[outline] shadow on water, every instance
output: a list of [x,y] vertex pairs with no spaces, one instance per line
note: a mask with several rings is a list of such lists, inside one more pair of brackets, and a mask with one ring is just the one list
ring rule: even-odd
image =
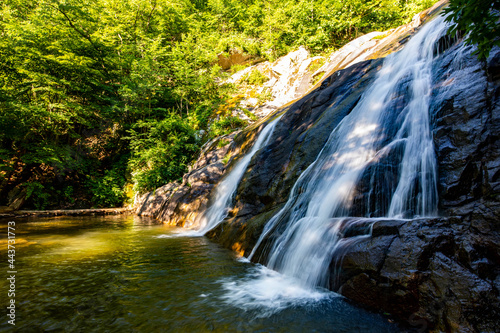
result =
[[[222,248],[203,237],[174,237],[177,229],[159,224],[153,220],[129,216],[85,218],[41,218],[34,220],[16,221],[16,269],[16,327],[9,326],[5,318],[0,324],[0,331],[29,332],[398,332],[398,328],[382,317],[351,306],[335,294],[319,290],[314,292],[321,297],[296,299],[289,298],[274,304],[259,303],[258,298],[247,304],[249,294],[244,291],[249,281],[255,281],[255,276],[263,273],[264,277],[278,273],[261,272],[264,268],[237,259],[234,253]],[[5,243],[6,223],[1,223],[2,243]],[[6,280],[1,279],[2,290],[8,290]],[[6,262],[5,250],[1,259]]]

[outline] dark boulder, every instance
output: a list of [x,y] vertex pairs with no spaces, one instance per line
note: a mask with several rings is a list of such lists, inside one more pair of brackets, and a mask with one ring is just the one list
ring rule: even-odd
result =
[[332,261],[332,270],[331,283],[334,289],[351,299],[375,309],[382,309],[413,325],[415,328],[441,331],[478,332],[496,332],[500,310],[499,286],[500,261],[499,250],[500,238],[497,233],[481,233],[473,229],[461,218],[449,218],[408,220],[390,224],[391,235],[381,234],[375,230],[381,228],[385,230],[384,221],[377,222],[374,226],[374,233],[370,239],[362,239],[345,253],[342,261]]

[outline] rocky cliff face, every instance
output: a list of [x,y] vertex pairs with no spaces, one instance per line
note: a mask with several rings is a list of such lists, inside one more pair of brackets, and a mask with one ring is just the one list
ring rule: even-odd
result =
[[[472,57],[468,57],[465,62],[457,65],[467,70],[459,72],[453,70],[455,58],[453,48],[442,54],[434,70],[433,106],[431,110],[434,140],[439,166],[439,193],[441,214],[444,218],[395,222],[388,227],[386,221],[374,226],[372,237],[360,242],[346,253],[343,261],[332,263],[332,268],[340,270],[340,281],[331,282],[342,294],[375,308],[381,307],[421,328],[442,331],[474,332],[479,331],[497,331],[500,312],[500,265],[500,226],[499,185],[500,150],[499,141],[500,111],[499,68],[500,50],[496,48],[486,64],[480,64]],[[458,85],[460,89],[450,89],[450,85]]]
[[[368,228],[345,232],[344,237],[354,239],[354,246],[341,248],[330,264],[330,288],[367,307],[391,313],[401,320],[420,330],[473,332],[497,330],[500,316],[500,146],[500,49],[495,47],[486,63],[479,63],[472,54],[457,58],[459,39],[442,39],[435,48],[436,58],[433,70],[430,114],[433,138],[438,165],[439,218],[382,221],[375,223],[370,237],[354,237],[367,232]],[[271,143],[255,154],[237,190],[234,206],[227,218],[207,235],[225,246],[246,255],[252,250],[265,224],[285,203],[296,180],[318,155],[333,128],[353,109],[381,67],[382,60],[349,61],[350,66],[340,69],[329,63],[334,73],[328,76],[307,95],[277,111],[285,113],[275,129]],[[153,216],[166,222],[181,225],[188,223],[208,204],[210,192],[224,173],[233,163],[225,163],[231,156],[236,159],[250,147],[263,123],[259,123],[240,133],[207,145],[198,162],[180,184],[170,184],[140,198],[138,213]],[[370,182],[362,180],[357,196],[353,203],[352,216],[365,216]],[[394,99],[394,107],[403,107],[407,93],[402,89]],[[378,162],[387,169],[394,161],[389,157]],[[267,251],[261,250],[253,259],[265,261]],[[386,43],[374,54],[383,54],[391,47]],[[382,197],[385,191],[382,187],[377,193]],[[372,206],[370,212],[378,212]]]
[[[359,240],[356,246],[344,249],[340,260],[332,262],[330,288],[362,304],[392,313],[418,328],[442,331],[496,331],[500,312],[499,284],[500,278],[500,236],[499,232],[500,154],[499,144],[500,88],[498,65],[500,50],[496,48],[486,64],[481,64],[472,56],[466,57],[463,63],[455,64],[454,46],[440,55],[434,69],[431,109],[433,134],[440,178],[438,182],[440,218],[434,219],[382,222],[374,226],[372,237]],[[226,245],[248,254],[260,232],[262,223],[284,202],[295,179],[312,161],[324,143],[325,136],[352,108],[379,67],[379,61],[368,61],[352,66],[333,75],[319,88],[290,107],[277,130],[275,143],[254,160],[239,188],[236,200],[236,214],[209,235]],[[353,209],[363,216],[365,205]],[[370,190],[366,188],[358,194],[362,197]],[[455,72],[456,65],[466,70]],[[380,163],[390,164],[390,159]]]
[[[326,59],[322,57],[311,57],[305,49],[301,48],[273,62],[262,62],[238,72],[229,78],[228,82],[239,84],[246,75],[256,70],[270,78],[263,84],[246,86],[233,112],[236,115],[246,117],[240,108],[249,108],[256,116],[263,117],[282,112],[284,107],[290,108],[293,102],[301,103],[301,98],[315,89],[321,89],[336,79],[332,75],[345,76],[352,72],[358,72],[358,67],[354,67],[344,75],[337,71],[370,59],[377,59],[400,49],[423,23],[438,12],[447,1],[443,0],[431,8],[415,16],[409,24],[384,32],[375,32],[359,37],[331,54]],[[241,132],[209,142],[203,148],[199,158],[182,181],[168,184],[153,192],[144,194],[136,198],[134,206],[138,215],[155,217],[167,223],[181,225],[192,222],[207,205],[209,194],[226,170],[230,170],[234,161],[238,159],[238,153],[246,151],[264,125],[269,122],[268,118],[259,121]],[[288,188],[297,177],[297,173],[286,176],[287,182],[280,185],[284,189]],[[261,106],[254,96],[268,91],[267,100]],[[356,89],[363,88],[373,77],[373,73],[366,77],[367,82],[356,84]],[[301,114],[294,111],[296,115],[292,122],[300,122]],[[302,125],[302,129],[316,121],[312,118]],[[361,89],[359,94],[355,91],[350,100],[357,98],[361,95]],[[322,137],[317,144],[319,149],[326,139]],[[330,125],[321,133],[325,136],[331,129]],[[345,86],[342,94],[346,94],[351,87]],[[306,165],[312,161],[304,160],[302,165]],[[349,80],[354,85],[356,76]],[[316,151],[310,151],[310,156],[315,156]],[[340,80],[335,86],[344,84]],[[380,65],[378,59],[374,68]],[[321,99],[329,98],[324,94]],[[288,143],[294,143],[288,138]],[[319,117],[318,113],[313,117]],[[296,104],[293,108],[298,109]]]

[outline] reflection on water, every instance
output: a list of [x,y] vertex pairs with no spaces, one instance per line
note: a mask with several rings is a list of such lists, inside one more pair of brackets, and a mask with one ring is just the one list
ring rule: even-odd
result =
[[[202,237],[176,237],[177,229],[159,224],[153,220],[129,216],[84,218],[55,218],[16,222],[16,262],[17,266],[16,293],[16,325],[15,329],[4,319],[0,324],[0,331],[38,332],[278,332],[397,332],[398,328],[389,324],[386,319],[351,306],[334,294],[319,290],[311,293],[311,297],[290,285],[281,284],[285,293],[277,296],[272,291],[283,277],[247,262],[237,259],[235,255]],[[1,224],[2,261],[6,262],[6,238],[7,224],[4,220]],[[262,284],[248,285],[257,274],[263,274]],[[2,294],[7,290],[6,279],[1,279]],[[292,296],[286,302],[287,292]]]

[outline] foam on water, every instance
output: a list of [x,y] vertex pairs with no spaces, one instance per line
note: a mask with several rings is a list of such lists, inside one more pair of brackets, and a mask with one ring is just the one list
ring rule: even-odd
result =
[[244,310],[254,312],[257,317],[268,317],[282,310],[291,306],[295,306],[312,305],[323,300],[334,297],[340,297],[339,295],[325,289],[305,287],[297,278],[284,275],[260,265],[252,266],[252,271],[244,277],[237,277],[227,278],[220,281],[225,292],[221,299],[227,304],[235,306]]
[[[226,278],[220,281],[225,292],[221,297],[224,302],[242,309],[255,312],[257,316],[269,316],[288,307],[315,304],[327,298],[338,297],[335,293],[323,289],[331,286],[330,265],[346,248],[369,236],[373,223],[387,219],[400,219],[437,216],[437,166],[429,117],[429,111],[432,88],[432,72],[438,40],[446,33],[448,26],[443,17],[438,17],[425,25],[412,37],[401,51],[386,57],[382,68],[354,108],[333,130],[316,159],[300,176],[292,188],[288,199],[282,209],[268,221],[248,259],[253,259],[258,248],[265,247],[267,267],[259,265],[253,267],[250,273],[243,277]],[[352,209],[362,176],[381,158],[390,152],[394,152],[396,168],[394,184],[389,183],[387,192],[381,192],[386,203],[382,212],[367,211],[364,217]],[[263,145],[267,145],[278,118],[265,128],[250,153],[239,162],[217,188],[216,200],[203,216],[198,230],[203,233],[211,229],[223,220],[238,184],[252,156]],[[394,107],[394,99],[404,94],[406,99],[402,107]],[[354,236],[346,236],[346,231],[349,227]]]
[[152,237],[157,238],[170,238],[189,237],[200,237],[204,235],[195,230],[177,229],[176,229],[167,234],[163,234],[155,236]]
[[[267,254],[266,265],[286,276],[293,277],[309,288],[318,286],[329,287],[330,280],[329,269],[332,259],[339,254],[339,246],[349,246],[357,241],[345,239],[342,231],[347,224],[360,224],[356,228],[381,220],[369,218],[374,216],[396,219],[437,216],[437,166],[429,120],[429,111],[432,82],[432,71],[438,41],[446,33],[448,26],[443,17],[438,17],[425,25],[412,37],[401,51],[386,57],[382,68],[354,108],[334,129],[314,162],[303,172],[294,185],[286,203],[280,211],[268,221],[249,258],[253,258],[258,248],[264,246],[270,251],[262,251]],[[358,191],[358,185],[366,172],[376,172],[368,168],[390,151],[394,151],[398,161],[395,185],[389,183],[381,199],[386,201],[387,208],[382,212],[368,211],[363,219],[355,220],[359,213],[351,209]],[[284,286],[273,285],[269,280],[257,278],[259,285],[251,287],[269,290],[263,285],[266,281],[271,284],[269,297],[275,297],[274,292],[278,293],[277,306],[288,296],[287,292],[281,291]],[[393,99],[404,93],[407,99],[403,107],[394,107]],[[360,234],[357,238],[367,237]],[[246,290],[248,285],[241,285]]]

